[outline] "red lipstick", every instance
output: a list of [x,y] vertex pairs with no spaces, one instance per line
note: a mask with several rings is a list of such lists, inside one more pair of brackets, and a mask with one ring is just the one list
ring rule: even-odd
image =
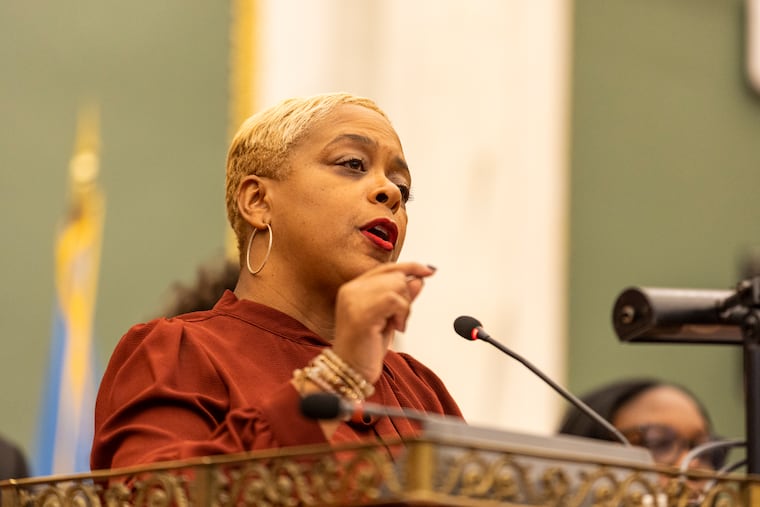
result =
[[372,221],[361,227],[361,231],[368,239],[381,248],[388,251],[392,251],[396,243],[398,236],[398,228],[394,222],[385,218],[381,218]]

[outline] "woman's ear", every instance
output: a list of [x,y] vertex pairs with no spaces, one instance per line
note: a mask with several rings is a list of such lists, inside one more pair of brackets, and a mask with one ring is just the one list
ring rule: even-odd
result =
[[270,200],[267,191],[267,180],[256,175],[249,175],[244,178],[239,187],[237,198],[237,203],[239,211],[244,220],[257,229],[263,229],[270,220],[269,216],[270,208]]

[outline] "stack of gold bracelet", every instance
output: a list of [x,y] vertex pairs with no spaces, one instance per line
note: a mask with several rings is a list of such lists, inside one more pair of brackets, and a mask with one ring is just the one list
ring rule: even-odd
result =
[[295,370],[293,374],[296,383],[301,385],[306,379],[310,380],[321,389],[327,392],[331,392],[353,401],[362,401],[374,394],[374,386],[365,379],[329,348],[325,348],[322,352],[313,359],[305,368]]

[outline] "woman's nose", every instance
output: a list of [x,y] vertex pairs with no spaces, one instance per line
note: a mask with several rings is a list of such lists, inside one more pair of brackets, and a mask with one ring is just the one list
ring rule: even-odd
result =
[[399,209],[402,199],[401,192],[396,184],[395,184],[386,178],[383,178],[384,181],[378,183],[372,191],[370,199],[373,202],[386,205],[394,213]]

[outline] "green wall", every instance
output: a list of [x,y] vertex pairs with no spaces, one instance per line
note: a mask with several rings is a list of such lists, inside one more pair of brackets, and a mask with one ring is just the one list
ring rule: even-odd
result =
[[626,375],[649,374],[684,383],[705,399],[719,432],[736,437],[744,434],[743,394],[740,349],[728,346],[632,344],[619,343],[611,327],[611,309],[617,295],[628,285],[732,289],[741,275],[740,260],[750,246],[760,244],[760,198],[760,96],[745,83],[742,0],[577,0],[575,5],[572,116],[569,347],[570,387],[580,393],[604,381]]
[[229,2],[175,0],[123,2],[79,0],[73,2],[5,0],[0,3],[0,233],[2,240],[0,271],[0,334],[3,346],[0,364],[0,432],[25,447],[32,457],[39,401],[47,363],[53,300],[53,254],[55,230],[65,213],[68,163],[73,149],[77,109],[90,96],[100,102],[102,133],[101,183],[106,195],[107,206],[96,324],[99,358],[104,364],[116,342],[131,324],[151,316],[160,306],[172,281],[193,279],[196,265],[223,250],[226,223],[223,205],[227,125]]

